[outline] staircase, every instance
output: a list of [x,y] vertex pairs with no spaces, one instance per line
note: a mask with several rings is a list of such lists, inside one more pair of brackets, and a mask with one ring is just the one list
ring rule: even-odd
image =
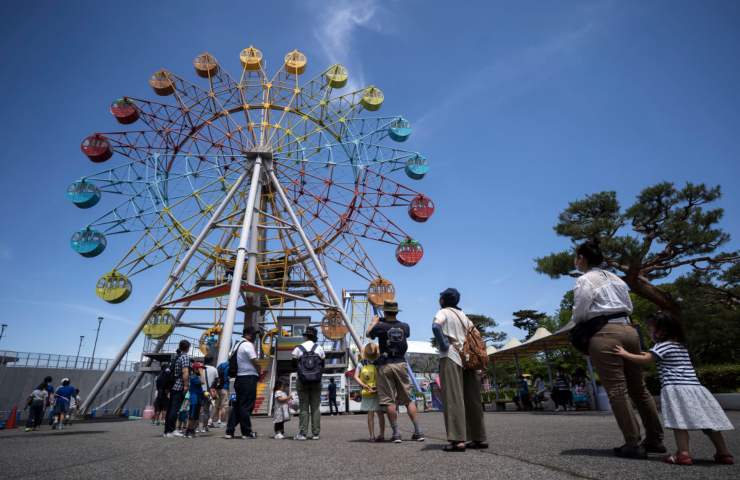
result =
[[255,360],[262,372],[257,385],[257,389],[255,405],[253,411],[253,415],[271,415],[272,397],[272,387],[274,380],[274,371],[273,367],[274,361],[274,357]]

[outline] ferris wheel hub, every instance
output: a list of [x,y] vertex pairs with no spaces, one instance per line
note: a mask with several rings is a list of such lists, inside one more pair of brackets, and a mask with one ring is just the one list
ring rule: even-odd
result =
[[273,158],[273,154],[272,150],[268,147],[262,146],[263,147],[258,147],[249,151],[245,153],[247,159],[253,161],[258,157],[260,157],[262,161],[271,161]]

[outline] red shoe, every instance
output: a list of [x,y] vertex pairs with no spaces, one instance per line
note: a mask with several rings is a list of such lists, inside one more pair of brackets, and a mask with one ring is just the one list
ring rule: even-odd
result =
[[681,465],[688,466],[693,465],[693,461],[691,457],[686,453],[678,453],[673,455],[670,455],[664,458],[664,462],[670,464]]
[[715,454],[714,459],[715,463],[719,464],[728,465],[733,465],[734,463],[734,458],[732,455],[726,454]]

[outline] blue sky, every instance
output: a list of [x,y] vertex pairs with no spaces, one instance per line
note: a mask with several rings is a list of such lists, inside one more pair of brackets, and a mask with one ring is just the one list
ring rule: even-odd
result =
[[[116,129],[107,107],[112,99],[124,95],[153,98],[146,81],[154,70],[164,67],[193,78],[192,57],[207,49],[232,73],[238,71],[238,51],[252,43],[263,51],[269,65],[277,65],[286,52],[296,47],[308,54],[310,74],[336,61],[347,65],[356,85],[378,84],[386,94],[383,114],[404,114],[416,127],[407,146],[428,156],[433,170],[424,180],[410,185],[432,196],[438,208],[427,224],[414,224],[398,211],[397,220],[425,245],[425,259],[412,270],[396,264],[391,246],[371,246],[375,263],[396,284],[404,317],[416,339],[427,339],[438,292],[450,285],[461,289],[465,310],[492,315],[515,337],[523,335],[511,327],[511,312],[524,307],[553,312],[572,280],[554,281],[533,271],[533,258],[568,246],[551,231],[557,215],[571,200],[602,190],[615,190],[626,206],[643,187],[660,181],[721,183],[726,214],[722,225],[734,238],[729,248],[738,248],[740,191],[740,56],[740,3],[731,1],[607,2],[465,2],[456,4],[418,1],[379,2],[309,1],[290,2],[158,2],[155,9],[148,2],[2,2],[0,6],[2,109],[0,120],[2,185],[0,256],[0,321],[9,325],[0,349],[75,354],[80,335],[86,336],[82,354],[90,354],[97,315],[105,316],[98,354],[110,357],[159,289],[167,273],[160,268],[135,278],[135,294],[122,305],[107,305],[94,295],[94,281],[120,257],[135,238],[122,236],[112,239],[104,255],[85,260],[69,249],[69,236],[91,218],[64,200],[66,185],[95,168],[79,151],[79,141],[90,132]],[[337,288],[365,288],[364,281],[335,270]]]

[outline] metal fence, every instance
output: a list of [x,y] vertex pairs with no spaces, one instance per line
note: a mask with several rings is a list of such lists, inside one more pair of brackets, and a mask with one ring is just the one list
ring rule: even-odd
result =
[[[113,360],[112,359],[98,358],[68,355],[62,355],[43,353],[20,352],[10,351],[0,351],[0,366],[13,367],[37,367],[48,368],[71,369],[105,370]],[[117,366],[116,371],[133,372],[137,371],[138,362],[130,361],[123,361]]]

